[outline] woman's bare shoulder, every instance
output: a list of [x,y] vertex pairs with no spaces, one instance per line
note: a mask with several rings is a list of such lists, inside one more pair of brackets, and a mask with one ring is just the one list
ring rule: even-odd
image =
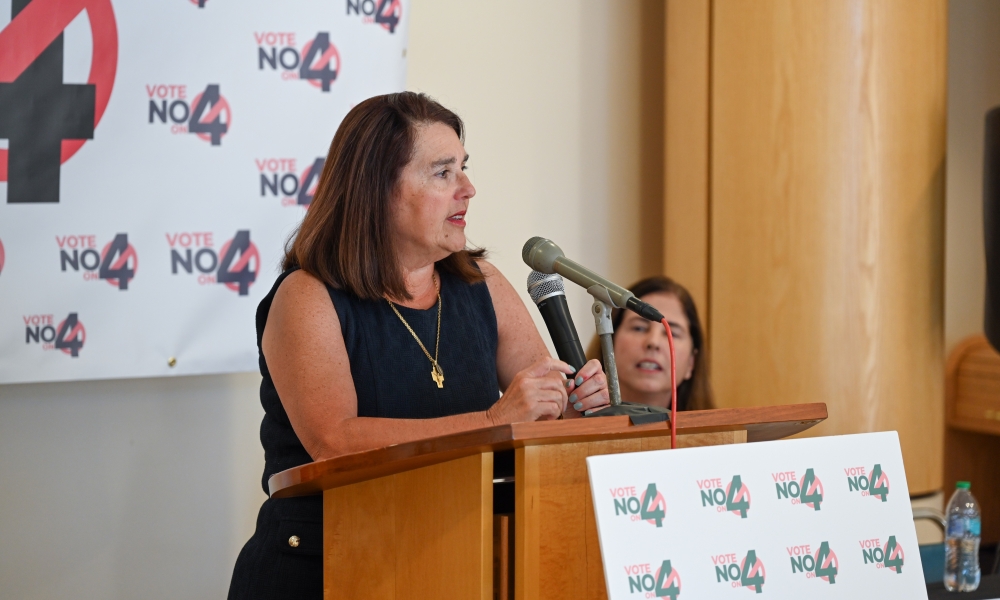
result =
[[[287,276],[276,291],[268,316],[268,325],[277,324],[282,331],[289,333],[295,332],[301,335],[306,335],[310,332],[318,332],[319,327],[331,327],[340,330],[335,308],[324,283],[314,276],[299,269]],[[275,329],[265,326],[265,339],[270,338],[268,329]]]
[[497,355],[497,366],[498,378],[501,389],[506,389],[517,373],[542,357],[548,356],[548,352],[532,320],[525,303],[507,279],[495,266],[481,259],[478,263],[485,277],[492,298],[497,321],[499,340]]
[[275,294],[272,305],[272,309],[290,306],[295,306],[301,308],[316,303],[332,304],[324,283],[313,275],[302,270],[297,270],[286,277],[279,287]]
[[484,258],[480,258],[475,261],[477,265],[480,269],[484,276],[488,278],[492,276],[499,275],[503,276],[498,269],[490,262]]
[[478,259],[476,262],[484,276],[488,288],[494,301],[495,305],[503,305],[516,300],[520,302],[513,287],[501,271],[488,261],[484,259]]

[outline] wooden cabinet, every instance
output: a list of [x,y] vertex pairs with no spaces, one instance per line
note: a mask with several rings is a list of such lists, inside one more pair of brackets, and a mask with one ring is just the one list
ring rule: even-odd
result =
[[966,340],[957,347],[950,358],[947,369],[946,416],[948,426],[959,429],[996,435],[1000,435],[1000,354],[992,348],[983,336],[975,336]]
[[946,502],[950,496],[956,481],[971,481],[973,493],[982,506],[982,542],[988,544],[1000,541],[1000,449],[1000,354],[992,348],[982,335],[965,339],[951,352],[946,369],[946,419],[944,489]]

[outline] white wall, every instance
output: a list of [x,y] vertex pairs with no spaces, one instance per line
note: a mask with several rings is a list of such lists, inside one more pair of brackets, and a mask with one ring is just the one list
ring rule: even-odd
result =
[[256,435],[263,412],[257,399],[258,374],[0,386],[0,597],[7,599],[225,598],[234,558],[252,530],[257,509],[265,497],[259,485],[264,456]]
[[[7,599],[224,598],[236,555],[252,531],[257,509],[265,497],[258,484],[264,458],[257,436],[262,413],[257,394],[258,374],[0,386],[0,597]],[[412,8],[409,87],[431,93],[466,119],[473,180],[479,191],[468,217],[470,238],[493,251],[493,260],[520,290],[529,269],[520,262],[520,247],[532,234],[552,237],[572,256],[626,283],[639,275],[640,137],[640,1],[473,2],[454,0],[415,0]],[[570,289],[574,316],[583,335],[594,331],[584,294]]]
[[[466,123],[471,178],[478,191],[468,214],[470,241],[491,250],[492,260],[530,303],[524,288],[529,269],[519,258],[524,241],[537,234],[557,242],[569,256],[627,285],[639,276],[640,100],[640,2],[599,2],[470,2],[463,0],[418,1],[413,8],[410,39],[408,88],[428,93],[459,114]],[[589,295],[575,287],[568,292],[578,331],[589,337],[594,331]]]
[[1000,3],[993,0],[958,0],[949,3],[948,116],[948,152],[946,206],[945,321],[945,349],[950,351],[958,341],[972,334],[983,332],[985,281],[985,260],[983,240],[982,201],[984,126],[986,111],[1000,104]]

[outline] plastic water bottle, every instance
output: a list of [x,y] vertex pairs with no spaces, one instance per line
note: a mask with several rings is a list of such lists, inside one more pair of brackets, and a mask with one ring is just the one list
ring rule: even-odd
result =
[[949,591],[967,592],[976,590],[979,586],[981,574],[978,556],[980,542],[981,518],[978,503],[969,490],[971,483],[959,481],[956,485],[956,489],[949,502],[947,509],[947,529],[946,534],[944,582],[945,588]]

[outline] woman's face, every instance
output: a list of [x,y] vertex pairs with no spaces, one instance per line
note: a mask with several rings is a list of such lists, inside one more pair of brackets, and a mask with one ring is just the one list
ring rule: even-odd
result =
[[468,158],[463,145],[454,131],[442,122],[417,126],[413,157],[403,170],[393,212],[393,225],[397,240],[397,247],[405,268],[414,269],[438,261],[466,247],[465,216],[470,200],[477,192],[464,171]]
[[[622,386],[640,393],[670,393],[669,348],[666,332],[661,324],[648,321],[631,312],[626,313],[615,334],[614,346],[619,377]],[[678,385],[692,376],[696,359],[688,321],[678,298],[671,293],[659,292],[645,295],[641,299],[658,309],[668,320],[674,340],[676,369]]]

